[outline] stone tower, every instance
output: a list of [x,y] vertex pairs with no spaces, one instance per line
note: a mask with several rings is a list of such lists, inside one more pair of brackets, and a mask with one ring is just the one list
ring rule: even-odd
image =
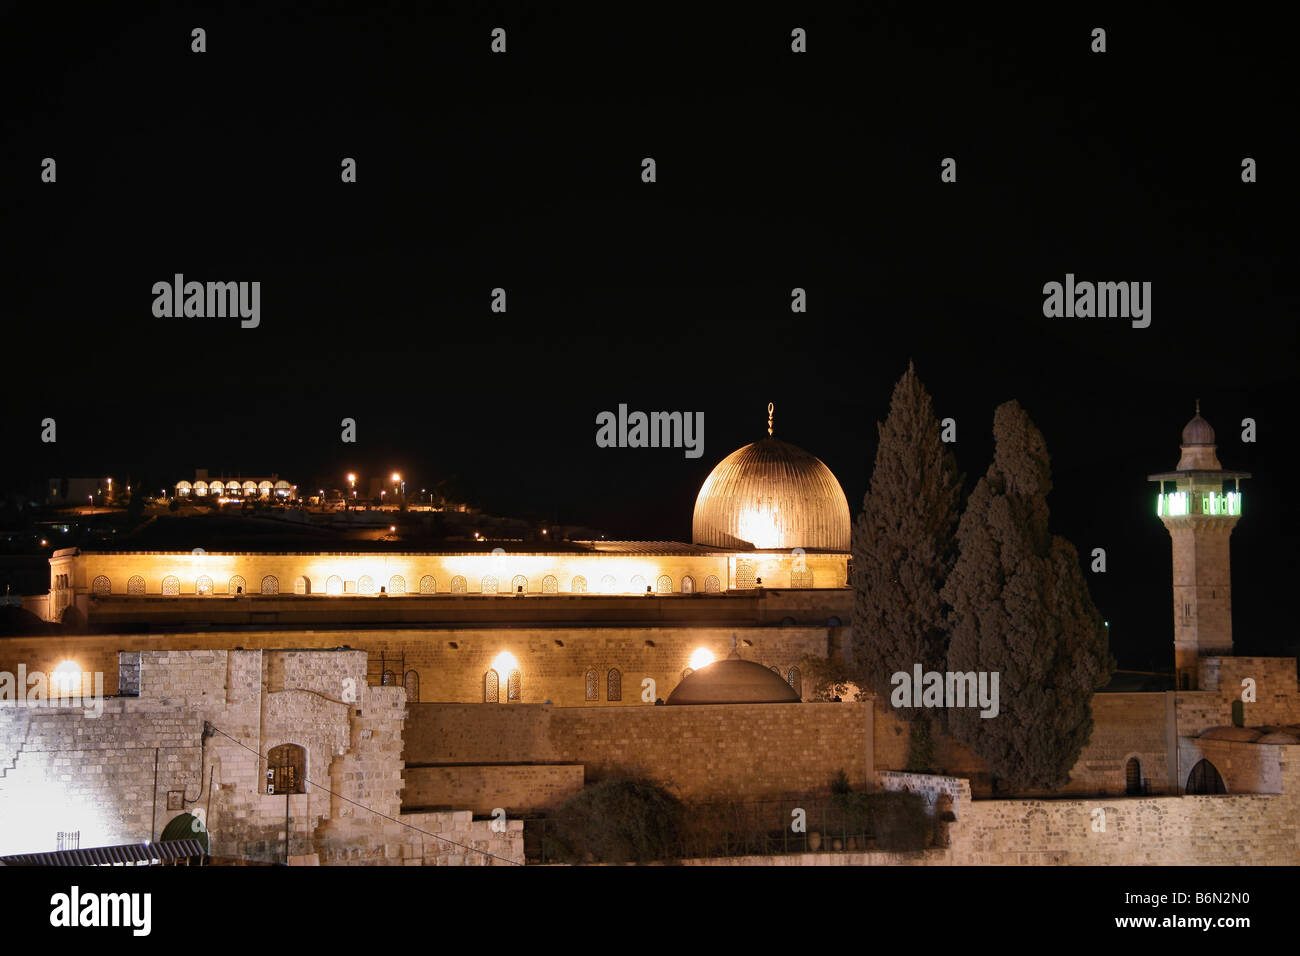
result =
[[1224,470],[1217,457],[1214,430],[1200,414],[1198,399],[1195,415],[1182,431],[1181,457],[1175,471],[1148,476],[1160,484],[1156,511],[1172,538],[1175,666],[1178,689],[1196,689],[1199,657],[1230,655],[1233,649],[1231,618],[1229,537],[1241,514],[1242,499],[1238,480],[1251,477],[1248,473]]

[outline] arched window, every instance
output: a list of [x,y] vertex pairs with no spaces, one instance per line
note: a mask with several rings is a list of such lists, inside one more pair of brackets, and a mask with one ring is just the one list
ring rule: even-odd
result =
[[296,744],[283,744],[270,749],[267,760],[268,768],[267,792],[273,794],[294,794],[306,792],[306,749]]
[[695,581],[690,575],[682,577],[681,588],[681,592],[685,594],[695,593]]
[[400,575],[394,575],[390,577],[387,587],[387,593],[392,594],[406,594],[406,586],[404,577]]
[[787,674],[787,681],[796,694],[802,699],[801,674],[798,667],[791,667]]
[[227,593],[233,595],[246,593],[247,588],[246,579],[240,575],[234,575],[229,580]]
[[195,494],[199,496],[205,496],[208,492],[208,486],[206,481],[196,481],[193,486]]
[[262,579],[260,587],[260,593],[264,595],[277,595],[279,592],[278,578],[273,575],[267,575]]
[[180,583],[179,578],[173,575],[168,575],[162,580],[161,591],[164,596],[175,596],[179,595]]
[[706,577],[704,584],[704,593],[720,593],[720,583],[719,578],[715,575],[711,574]]
[[670,576],[665,574],[659,576],[656,583],[656,591],[660,594],[669,594],[673,593],[673,583]]
[[737,565],[735,574],[736,580],[736,587],[739,589],[749,589],[755,587],[756,576],[754,566],[746,562],[742,562]]
[[220,496],[224,495],[224,482],[217,480],[208,483],[208,490],[211,495]]
[[542,586],[542,594],[556,594],[558,591],[558,583],[556,577],[552,575],[547,575],[543,577]]
[[601,582],[601,593],[606,594],[611,594],[615,593],[617,585],[615,576],[607,574],[602,577]]
[[101,575],[97,575],[92,582],[92,592],[95,594],[109,594],[111,591],[111,585],[110,580],[107,576]]
[[1226,789],[1221,776],[1213,764],[1205,759],[1201,759],[1192,769],[1187,781],[1186,793],[1190,795],[1203,795],[1226,794]]
[[577,575],[572,578],[571,585],[571,593],[587,593],[587,582],[585,576]]
[[1126,766],[1126,795],[1140,795],[1142,792],[1142,777],[1140,761],[1135,757],[1128,759]]
[[200,595],[206,595],[211,593],[214,587],[212,577],[205,575],[200,575],[196,581],[196,592]]
[[381,681],[381,686],[390,686],[395,685],[396,679],[394,672],[390,670],[386,670],[382,672]]
[[607,675],[607,701],[621,701],[621,672],[615,668],[611,668]]
[[144,595],[146,591],[145,579],[141,576],[137,575],[133,575],[127,582],[127,595]]
[[452,578],[450,588],[451,593],[456,594],[462,594],[467,593],[467,583],[465,577],[458,575]]
[[806,568],[794,569],[791,573],[791,588],[813,588],[813,570]]
[[329,595],[342,595],[344,592],[344,583],[342,577],[337,575],[332,575],[327,579],[326,586],[326,593]]
[[404,684],[408,702],[419,702],[419,673],[412,669],[407,671],[404,678]]
[[515,575],[512,580],[511,585],[511,593],[527,593],[529,589],[528,580],[524,575]]
[[514,669],[510,673],[507,680],[507,702],[519,702],[521,699],[521,674],[518,669]]
[[484,684],[484,699],[485,703],[495,703],[499,702],[499,677],[496,669],[490,669],[485,673]]
[[357,592],[361,594],[371,594],[375,593],[375,586],[373,578],[368,575],[361,575],[357,581]]
[[482,577],[481,586],[481,593],[488,594],[494,594],[498,593],[498,579],[494,576],[488,576]]
[[599,700],[599,693],[598,672],[593,668],[586,670],[585,679],[585,697],[586,701],[595,701]]
[[295,579],[294,586],[294,593],[297,595],[309,595],[311,592],[310,580],[304,576],[300,576]]
[[435,578],[431,575],[425,575],[421,577],[419,584],[419,594],[432,594],[436,593],[436,585]]
[[644,593],[647,587],[646,582],[644,577],[638,574],[633,576],[630,583],[630,588],[632,593],[637,594]]

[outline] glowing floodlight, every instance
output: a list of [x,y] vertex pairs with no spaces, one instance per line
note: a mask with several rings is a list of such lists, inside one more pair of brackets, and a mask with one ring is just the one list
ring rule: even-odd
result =
[[65,660],[56,667],[52,676],[53,684],[62,694],[73,694],[79,689],[81,675],[81,670],[78,664],[71,660]]
[[492,667],[499,675],[508,675],[513,671],[518,669],[518,663],[516,657],[507,651],[503,651],[494,658],[492,663]]
[[714,662],[715,658],[713,653],[706,648],[700,648],[696,649],[691,655],[689,661],[689,666],[694,670],[698,670]]

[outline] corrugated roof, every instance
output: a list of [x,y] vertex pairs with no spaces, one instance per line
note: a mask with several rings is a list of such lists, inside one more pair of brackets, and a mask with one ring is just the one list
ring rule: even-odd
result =
[[184,839],[159,842],[110,846],[14,855],[0,857],[0,864],[8,866],[108,866],[118,864],[128,864],[170,862],[181,859],[202,857],[207,854],[200,840]]

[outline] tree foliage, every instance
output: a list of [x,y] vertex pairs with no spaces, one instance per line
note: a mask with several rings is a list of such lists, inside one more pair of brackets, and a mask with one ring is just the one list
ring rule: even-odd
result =
[[684,806],[680,800],[653,780],[633,775],[620,775],[592,784],[566,802],[556,813],[551,834],[552,843],[548,853],[570,862],[643,863],[672,859],[680,846],[683,824]]
[[[854,526],[852,545],[855,595],[853,634],[855,664],[862,685],[889,701],[892,674],[901,671],[911,674],[917,662],[926,670],[942,669],[946,651],[946,609],[940,593],[956,559],[954,532],[959,519],[962,479],[951,451],[942,441],[930,397],[910,364],[895,386],[888,415],[878,427],[879,439],[871,483]],[[903,720],[913,720],[924,712],[910,707],[895,710]]]
[[1108,681],[1114,667],[1101,616],[1092,602],[1074,545],[1049,531],[1047,497],[1051,487],[1050,461],[1043,437],[1016,401],[998,406],[994,418],[995,458],[972,494],[957,530],[959,556],[942,593],[950,607],[947,669],[954,671],[981,671],[999,674],[999,710],[996,717],[982,718],[978,708],[953,708],[948,714],[948,728],[1016,789],[1057,789],[1065,783],[1092,731],[1091,695]]

